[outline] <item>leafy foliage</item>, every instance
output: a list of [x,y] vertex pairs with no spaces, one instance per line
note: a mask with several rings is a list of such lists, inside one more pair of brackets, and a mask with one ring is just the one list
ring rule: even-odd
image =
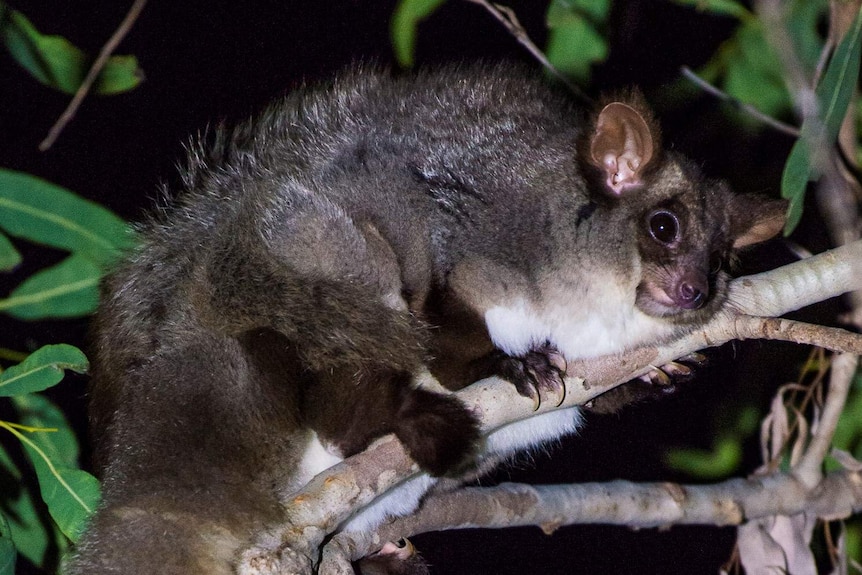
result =
[[15,570],[16,554],[10,526],[4,517],[0,514],[0,575],[13,575]]
[[[706,65],[699,70],[699,75],[709,82],[715,84],[737,100],[753,105],[762,112],[775,117],[783,115],[791,110],[792,104],[781,74],[781,66],[777,55],[767,41],[764,22],[747,9],[742,3],[735,0],[673,0],[678,4],[720,17],[730,17],[738,20],[738,25],[731,37],[723,43]],[[786,3],[787,26],[796,51],[807,69],[814,70],[824,42],[816,30],[828,6],[826,0],[791,0]]]
[[[65,548],[65,540],[59,538],[60,532],[74,542],[99,501],[99,485],[95,477],[80,469],[78,461],[79,449],[75,435],[62,413],[52,402],[37,393],[60,382],[65,370],[85,372],[88,364],[83,354],[71,345],[57,345],[42,347],[20,363],[0,373],[0,394],[10,399],[21,423],[0,421],[0,428],[11,434],[20,441],[37,477],[40,496],[54,523],[45,523],[29,485],[19,485],[17,489],[4,489],[0,498],[0,516],[9,534],[0,533],[15,545],[10,551],[8,543],[0,541],[0,564],[15,562],[15,549],[37,565],[41,565],[50,546]],[[19,481],[25,480],[26,476],[19,468],[16,460],[0,447],[0,475]]]
[[[57,90],[69,94],[75,93],[85,77],[91,63],[91,58],[63,37],[41,34],[22,13],[5,7],[4,3],[0,2],[0,40],[17,63],[25,69],[38,81]],[[124,56],[120,55],[111,57],[97,79],[93,89],[96,94],[109,95],[125,92],[135,88],[141,82],[143,75],[134,56]]]
[[[0,429],[17,438],[35,474],[38,487],[27,483],[30,474],[19,469],[20,461],[0,448],[0,475],[20,484],[0,491],[0,569],[13,570],[18,552],[36,565],[43,565],[50,549],[63,550],[78,537],[99,501],[99,481],[78,466],[79,447],[74,433],[58,408],[39,393],[59,383],[67,370],[83,373],[89,368],[83,353],[71,345],[46,345],[0,373],[0,395],[12,403],[19,422],[0,421]],[[27,278],[7,297],[0,300],[0,310],[21,319],[82,316],[93,312],[98,299],[97,286],[106,265],[132,244],[132,237],[126,224],[111,212],[64,189],[26,174],[0,170],[0,226],[9,236],[72,252],[66,259]],[[0,250],[13,267],[21,257],[5,235]],[[40,510],[46,508],[51,521]]]
[[[40,439],[40,435],[56,432],[57,428],[36,428],[24,427],[0,421],[0,427],[12,433],[25,447],[31,463],[36,470],[42,497],[53,519],[67,537],[74,542],[81,533],[90,515],[94,512],[99,500],[99,484],[95,477],[80,469],[63,465],[52,457],[53,453],[45,449],[42,443],[49,447],[54,444]],[[33,439],[22,433],[19,428],[34,433]]]
[[[604,29],[611,7],[611,0],[552,0],[547,8],[546,23],[548,28],[547,57],[557,69],[584,83],[588,80],[592,65],[605,60],[609,51]],[[447,0],[401,0],[393,14],[391,26],[391,35],[395,56],[401,66],[410,68],[414,63],[416,39],[419,23],[433,14]]]
[[592,65],[605,60],[608,52],[608,44],[602,31],[607,20],[611,4],[609,0],[552,0],[547,11],[546,20],[549,31],[546,51],[549,61],[559,70],[579,82],[584,83],[589,79]]
[[391,26],[391,34],[395,55],[400,65],[406,68],[413,67],[417,30],[420,22],[428,17],[442,5],[447,0],[401,0],[397,6],[393,14]]
[[22,259],[20,253],[18,252],[5,234],[0,233],[0,271],[8,271],[14,268],[21,263]]
[[782,195],[790,201],[789,217],[785,227],[785,234],[790,233],[796,226],[801,218],[803,201],[808,181],[815,180],[819,175],[818,171],[812,163],[811,159],[819,146],[830,145],[836,141],[840,127],[857,84],[860,64],[860,49],[862,49],[862,11],[856,17],[850,29],[837,47],[822,79],[815,91],[820,106],[817,115],[805,120],[801,129],[802,135],[795,144],[787,161],[782,179]]
[[[62,344],[45,346],[0,372],[0,397],[10,402],[18,421],[0,421],[0,429],[19,441],[19,457],[14,457],[0,446],[0,534],[0,574],[14,571],[18,553],[34,564],[50,568],[45,562],[76,540],[99,501],[100,489],[96,478],[80,469],[78,459],[80,450],[74,433],[59,408],[39,393],[61,382],[66,371],[85,373],[89,365],[83,353],[75,347]],[[7,271],[20,263],[20,256],[8,236],[71,252],[64,260],[27,278],[5,298],[0,299],[0,312],[28,320],[82,316],[94,311],[98,299],[97,285],[107,265],[132,244],[132,236],[126,223],[106,209],[62,188],[26,174],[0,169],[0,228],[5,232],[0,243],[0,260]],[[30,462],[28,471],[20,467],[24,460]],[[3,353],[8,358],[16,353]]]
[[754,407],[742,407],[731,424],[722,426],[710,449],[680,448],[669,451],[665,458],[669,467],[682,471],[695,478],[702,480],[716,480],[728,477],[739,470],[743,459],[743,445],[745,438],[750,436],[758,427],[760,415]]
[[65,189],[30,175],[0,169],[0,227],[9,235],[40,244],[73,252],[65,260],[28,278],[7,297],[0,300],[0,310],[20,319],[34,320],[49,317],[74,317],[89,314],[94,310],[98,300],[98,282],[105,267],[123,251],[132,245],[132,236],[129,226],[114,214],[99,205],[84,199]]
[[63,378],[63,369],[69,369],[81,373],[85,372],[88,367],[87,360],[79,350],[69,345],[62,345],[45,346],[32,354],[19,364],[9,368],[0,374],[0,396],[15,396],[40,391],[57,384]]
[[[100,491],[97,479],[80,468],[78,439],[60,409],[40,392],[60,383],[66,371],[84,373],[89,365],[82,351],[65,344],[43,346],[16,364],[0,370],[0,399],[9,402],[18,421],[0,421],[0,432],[19,440],[14,454],[0,444],[0,575],[13,574],[19,553],[33,564],[48,569],[56,567],[52,562],[79,536],[99,501]],[[11,238],[69,252],[68,256],[58,264],[34,273],[0,301],[0,312],[25,320],[78,317],[92,313],[98,301],[98,283],[107,266],[134,243],[129,226],[110,211],[69,191],[31,175],[0,169],[0,271],[13,271],[23,260]],[[56,90],[70,94],[78,90],[93,60],[63,37],[42,34],[23,14],[9,8],[0,0],[0,41],[14,60],[40,82]],[[104,95],[122,93],[137,87],[143,76],[133,56],[111,56],[97,79],[92,92]],[[20,357],[21,353],[2,349],[4,359]]]

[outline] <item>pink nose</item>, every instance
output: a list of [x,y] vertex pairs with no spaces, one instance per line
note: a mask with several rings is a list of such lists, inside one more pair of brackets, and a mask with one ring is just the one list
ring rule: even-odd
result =
[[681,278],[677,284],[673,298],[676,304],[685,309],[698,309],[704,305],[708,297],[709,289],[705,279],[701,274],[694,273],[690,273]]

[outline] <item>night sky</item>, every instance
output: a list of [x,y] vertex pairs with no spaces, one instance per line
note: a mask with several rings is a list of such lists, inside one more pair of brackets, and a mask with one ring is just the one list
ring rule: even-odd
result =
[[[137,90],[115,97],[89,97],[53,148],[43,154],[36,148],[69,99],[42,86],[4,54],[0,60],[0,167],[30,172],[105,205],[127,219],[138,219],[152,203],[160,183],[177,183],[176,165],[183,160],[183,143],[209,124],[238,122],[302,82],[324,78],[358,60],[394,66],[388,33],[393,1],[327,0],[228,2],[222,0],[152,1],[117,52],[137,55],[147,79]],[[663,469],[661,455],[668,445],[708,447],[715,420],[727,415],[711,409],[724,396],[747,393],[762,403],[776,384],[775,378],[758,384],[732,376],[742,368],[761,365],[788,352],[788,346],[757,343],[714,351],[707,376],[679,394],[660,403],[637,406],[620,415],[592,418],[582,436],[545,455],[498,473],[496,479],[559,482],[625,479],[644,481],[686,479]],[[731,554],[734,530],[682,526],[665,531],[571,526],[546,537],[538,528],[429,534],[414,541],[433,566],[433,574],[602,573],[679,574],[714,573]],[[596,71],[592,93],[639,83],[649,96],[677,77],[679,65],[700,66],[732,30],[732,22],[715,20],[661,1],[618,2],[611,23],[612,51],[608,62]],[[661,115],[670,144],[694,157],[710,175],[729,178],[740,191],[776,194],[783,158],[792,142],[776,135],[762,135],[729,121],[715,101],[703,96]],[[497,22],[475,5],[452,0],[420,28],[417,61],[422,66],[481,58],[531,60]],[[95,54],[124,16],[131,2],[28,0],[9,4],[25,13],[41,32],[61,35]],[[0,346],[28,351],[49,343],[67,342],[86,348],[86,320],[21,323],[0,318]],[[84,427],[86,378],[70,376],[52,395],[65,405],[74,424]],[[60,259],[62,254],[18,243],[25,257],[24,268],[0,280],[3,295],[28,274]],[[543,11],[532,8],[545,2],[510,2],[538,44],[543,42]],[[750,445],[748,470],[757,466],[755,447]]]

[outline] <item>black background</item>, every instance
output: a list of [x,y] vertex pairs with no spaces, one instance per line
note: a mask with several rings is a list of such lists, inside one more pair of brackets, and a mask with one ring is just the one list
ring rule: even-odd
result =
[[[152,202],[160,184],[177,182],[175,166],[183,159],[183,142],[210,123],[239,121],[301,82],[323,78],[357,60],[392,64],[388,27],[394,1],[325,0],[230,2],[222,0],[190,0],[182,2],[150,2],[117,53],[137,55],[147,80],[135,91],[115,97],[89,97],[51,151],[40,153],[36,148],[69,99],[40,85],[5,55],[0,56],[0,167],[31,172],[107,206],[126,219],[137,219]],[[717,350],[705,375],[684,392],[659,403],[636,406],[617,416],[593,417],[579,439],[568,440],[551,454],[498,473],[497,479],[542,482],[598,481],[621,478],[639,481],[686,480],[662,467],[662,454],[670,445],[709,447],[716,421],[734,416],[734,408],[746,394],[762,405],[776,385],[793,376],[793,362],[801,351],[785,345],[754,343]],[[735,533],[731,528],[687,527],[635,532],[624,527],[564,527],[549,537],[536,528],[430,534],[414,539],[436,574],[595,573],[713,573],[730,556]],[[662,1],[617,2],[611,17],[612,50],[608,61],[595,71],[595,86],[604,90],[640,83],[648,93],[678,77],[679,65],[700,66],[733,30],[732,20],[711,18]],[[782,163],[792,141],[773,134],[760,134],[733,121],[716,101],[703,96],[667,113],[660,107],[667,142],[696,158],[710,175],[728,178],[739,191],[776,194]],[[530,60],[512,38],[478,6],[453,0],[420,27],[418,61],[420,65],[480,58]],[[125,15],[129,2],[31,0],[14,4],[43,32],[62,35],[94,55]],[[4,318],[0,324],[0,346],[29,351],[45,344],[67,342],[86,347],[86,320],[23,323]],[[64,404],[75,426],[84,428],[85,377],[70,377],[51,394]],[[26,262],[16,273],[0,278],[4,293],[29,273],[61,258],[62,254],[18,242]],[[511,2],[538,45],[544,41],[543,2]],[[779,249],[757,251],[752,265],[769,267],[788,257]],[[809,244],[823,241],[814,227],[802,232]],[[757,466],[757,446],[750,445],[746,470]]]

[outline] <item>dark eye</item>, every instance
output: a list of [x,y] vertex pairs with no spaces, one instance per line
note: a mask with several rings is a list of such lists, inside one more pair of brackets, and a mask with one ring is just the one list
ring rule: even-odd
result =
[[679,232],[679,223],[677,217],[671,212],[664,210],[659,210],[654,212],[649,216],[648,223],[650,235],[658,242],[667,245],[671,244],[678,238]]

